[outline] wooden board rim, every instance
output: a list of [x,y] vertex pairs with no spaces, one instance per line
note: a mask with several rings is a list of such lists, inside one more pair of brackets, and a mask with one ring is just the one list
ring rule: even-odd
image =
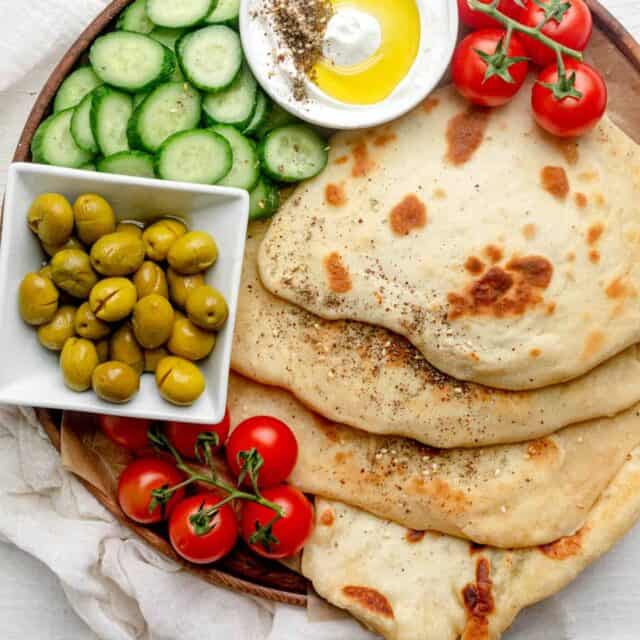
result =
[[[38,96],[25,124],[14,154],[13,161],[30,161],[30,146],[35,131],[47,114],[59,86],[94,41],[132,0],[113,0],[87,27],[66,53],[51,74]],[[191,572],[211,583],[276,602],[306,607],[307,601],[306,595],[261,586],[215,569],[201,569],[181,563]],[[592,11],[596,25],[640,73],[640,45],[616,18],[596,0],[586,0]],[[139,526],[126,519],[112,499],[88,483],[79,479],[94,497],[122,523],[162,553],[177,562],[181,562],[166,540],[144,527]],[[40,409],[37,414],[52,444],[59,450],[60,446],[59,428],[51,412]]]

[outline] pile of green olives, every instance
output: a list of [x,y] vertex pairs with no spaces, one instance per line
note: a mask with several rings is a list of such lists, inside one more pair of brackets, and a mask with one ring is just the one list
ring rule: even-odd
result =
[[191,405],[205,390],[204,375],[194,363],[209,356],[216,345],[216,335],[228,318],[228,307],[223,295],[205,282],[205,272],[217,262],[218,252],[215,240],[206,232],[190,231],[179,219],[163,218],[144,228],[135,221],[118,222],[110,204],[98,194],[83,194],[72,205],[62,194],[46,193],[37,197],[28,210],[27,221],[49,259],[39,270],[26,275],[19,286],[19,310],[24,321],[37,329],[38,340],[46,349],[60,353],[60,365],[66,386],[79,393],[92,389],[104,401],[125,404],[137,393],[143,373],[154,373],[160,395],[169,402],[183,406]]

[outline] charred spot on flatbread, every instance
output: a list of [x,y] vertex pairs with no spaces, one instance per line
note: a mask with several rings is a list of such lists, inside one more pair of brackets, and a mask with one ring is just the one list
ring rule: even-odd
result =
[[427,97],[422,103],[422,109],[425,113],[430,114],[440,103],[440,99],[432,97]]
[[586,240],[588,245],[592,246],[596,244],[600,239],[604,231],[604,225],[599,222],[593,224],[588,228],[587,233]]
[[541,183],[543,188],[553,196],[558,199],[565,199],[570,190],[568,178],[564,168],[552,166],[545,166],[541,172]]
[[394,234],[400,236],[407,236],[412,231],[423,228],[426,224],[427,220],[427,210],[425,204],[414,194],[409,194],[399,203],[392,209],[389,219],[391,228]]
[[588,199],[586,195],[580,192],[576,192],[574,195],[574,201],[577,207],[582,209],[585,208],[588,204]]
[[550,262],[545,258],[541,256],[528,256],[524,257],[514,257],[507,263],[506,267],[507,271],[515,271],[521,274],[525,281],[533,286],[545,289],[549,286],[553,275],[553,268]]
[[523,237],[527,240],[532,240],[536,237],[537,231],[535,224],[529,223],[524,226],[522,230]]
[[575,534],[571,536],[564,537],[552,543],[540,546],[539,549],[544,555],[554,560],[565,560],[578,555],[581,553],[584,539],[590,530],[590,526],[585,526]]
[[594,264],[598,264],[601,258],[600,253],[598,250],[594,249],[590,250],[588,255],[589,259],[590,262]]
[[369,154],[367,144],[365,138],[361,138],[353,143],[352,148],[353,163],[352,172],[352,177],[357,178],[366,177],[375,165]]
[[483,142],[489,119],[489,110],[481,108],[471,108],[452,117],[447,126],[446,136],[448,148],[446,158],[451,165],[460,166],[468,162]]
[[485,265],[481,260],[475,256],[470,256],[466,261],[464,265],[466,271],[473,275],[478,275],[484,272]]
[[481,557],[476,564],[476,571],[475,582],[467,584],[462,591],[462,598],[467,616],[467,621],[462,636],[462,640],[489,640],[489,616],[495,611],[495,603],[492,590],[493,586],[491,578],[491,567],[488,559]]
[[324,261],[324,265],[328,280],[329,287],[332,292],[342,294],[349,292],[352,287],[351,277],[348,270],[344,264],[339,253],[333,252],[325,257]]
[[347,201],[346,192],[343,184],[339,184],[329,183],[325,189],[325,200],[327,204],[336,207],[340,207],[345,205]]
[[502,259],[503,255],[502,248],[497,245],[490,244],[485,247],[483,251],[485,255],[494,264],[498,263]]
[[405,535],[405,539],[408,543],[413,544],[419,543],[424,539],[425,535],[425,531],[421,531],[412,529],[408,529]]
[[394,619],[394,614],[391,605],[386,597],[378,591],[367,587],[359,586],[345,586],[342,590],[343,595],[348,599],[370,612],[381,616],[388,619]]
[[558,453],[558,448],[554,441],[548,438],[543,438],[529,442],[527,448],[527,455],[532,459],[539,460],[557,457]]
[[373,145],[377,147],[383,147],[393,141],[397,140],[397,135],[392,131],[388,130],[384,130],[376,135],[373,139]]
[[328,506],[323,512],[320,518],[320,523],[325,526],[331,526],[335,520],[335,516],[333,510]]
[[617,277],[606,287],[605,292],[608,298],[618,300],[634,296],[637,294],[636,288],[623,277]]
[[601,350],[605,342],[605,335],[601,332],[596,330],[589,333],[586,338],[584,344],[584,348],[582,354],[582,359],[589,360]]

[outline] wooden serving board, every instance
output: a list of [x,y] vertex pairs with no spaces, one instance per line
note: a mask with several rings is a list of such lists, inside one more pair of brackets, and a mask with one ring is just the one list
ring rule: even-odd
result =
[[[126,518],[113,498],[107,495],[88,482],[80,479],[97,500],[121,522],[160,552],[177,562],[182,563],[186,569],[211,583],[278,602],[302,606],[306,605],[307,582],[302,577],[278,564],[264,561],[241,547],[215,568],[197,568],[181,561],[165,538],[155,530],[137,525]],[[597,0],[586,0],[593,12],[596,26],[586,58],[595,64],[607,79],[610,95],[609,112],[618,125],[640,144],[640,46],[624,28]],[[83,57],[96,37],[113,26],[114,19],[133,0],[114,0],[86,29],[68,51],[53,72],[39,95],[25,125],[14,156],[14,161],[30,161],[30,142],[38,126],[49,113],[53,99],[61,83]],[[48,436],[55,447],[60,450],[60,412],[38,410],[38,415]]]

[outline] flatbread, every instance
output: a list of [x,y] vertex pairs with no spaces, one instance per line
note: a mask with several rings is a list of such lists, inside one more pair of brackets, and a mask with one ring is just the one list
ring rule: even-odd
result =
[[313,584],[317,592],[331,603],[348,611],[367,626],[391,640],[493,640],[499,638],[522,609],[558,592],[623,536],[640,517],[640,450],[636,449],[590,512],[583,527],[576,535],[559,540],[545,547],[508,551],[492,548],[479,548],[459,539],[432,533],[422,535],[338,502],[316,501],[316,529],[303,550],[302,572]]
[[503,548],[524,547],[547,543],[573,533],[583,525],[588,512],[624,462],[628,453],[640,444],[640,405],[613,418],[599,419],[564,429],[546,438],[525,443],[472,449],[436,450],[407,439],[378,436],[330,422],[304,408],[291,394],[279,389],[258,384],[233,374],[230,381],[229,406],[233,429],[244,419],[257,415],[274,416],[289,425],[297,438],[299,449],[298,460],[290,481],[306,492],[347,503],[415,530],[433,530]]
[[433,368],[407,340],[385,329],[357,322],[323,320],[268,292],[261,284],[257,271],[257,253],[269,223],[254,223],[250,228],[246,246],[232,357],[232,367],[241,374],[260,382],[288,389],[304,404],[331,420],[375,433],[410,437],[434,447],[471,447],[521,441],[542,437],[570,424],[603,416],[612,416],[640,401],[640,350],[634,345],[575,381],[526,392],[509,392],[457,381]]
[[532,121],[527,87],[510,104],[496,111],[473,110],[450,86],[435,93],[424,105],[395,123],[364,133],[344,132],[331,139],[330,165],[320,176],[300,187],[277,215],[261,247],[259,262],[262,281],[271,292],[327,319],[352,319],[387,328],[408,338],[434,366],[456,378],[508,389],[530,389],[574,379],[640,339],[640,148],[606,117],[593,132],[575,142],[559,142],[543,134]]

